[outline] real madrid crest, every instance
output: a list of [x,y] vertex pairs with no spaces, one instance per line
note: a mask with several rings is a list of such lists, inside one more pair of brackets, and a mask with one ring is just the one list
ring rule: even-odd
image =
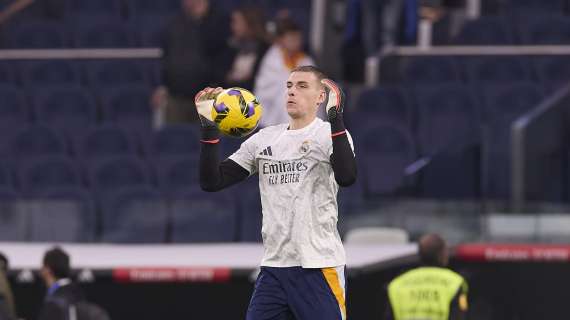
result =
[[305,140],[301,145],[299,150],[301,154],[306,154],[310,149],[310,142],[309,140]]

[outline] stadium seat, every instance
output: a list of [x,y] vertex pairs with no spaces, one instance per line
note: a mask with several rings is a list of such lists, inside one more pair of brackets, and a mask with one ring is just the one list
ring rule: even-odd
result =
[[419,149],[422,155],[430,158],[430,163],[422,170],[421,189],[421,195],[428,197],[452,198],[469,197],[475,197],[479,195],[479,170],[480,119],[473,96],[468,87],[460,85],[442,85],[417,88],[414,93],[418,108],[418,134]]
[[155,132],[151,138],[148,145],[146,146],[147,152],[151,157],[178,156],[190,156],[197,155],[199,151],[199,137],[196,125],[171,125],[163,127],[161,130]]
[[505,13],[512,13],[526,16],[535,15],[538,13],[549,13],[558,14],[563,12],[568,9],[566,0],[550,0],[546,1],[542,0],[509,0],[504,2],[506,2],[507,6],[506,10],[509,10]]
[[455,83],[461,80],[460,74],[456,62],[448,57],[430,56],[419,56],[417,57],[410,57],[406,59],[403,66],[401,83],[406,85],[413,84],[411,85],[441,83]]
[[28,232],[29,218],[28,213],[25,209],[21,200],[21,196],[17,192],[12,189],[8,189],[0,188],[0,241],[27,241],[29,236]]
[[121,20],[123,17],[123,12],[125,8],[123,6],[123,1],[109,0],[99,0],[95,1],[83,0],[66,0],[67,8],[67,20],[74,21],[104,19],[110,19]]
[[259,180],[257,176],[253,176],[236,186],[234,187],[240,190],[239,195],[236,200],[236,204],[238,209],[237,222],[239,226],[238,237],[239,241],[244,242],[262,242],[262,236],[261,232],[262,224],[262,209],[259,188]]
[[535,106],[542,100],[542,92],[540,86],[530,83],[513,83],[502,85],[491,85],[483,87],[484,117],[486,121],[500,121],[509,122]]
[[180,156],[166,157],[156,160],[154,164],[159,190],[165,194],[169,195],[173,195],[186,192],[189,190],[199,188],[198,156],[194,155],[195,156]]
[[70,158],[60,155],[54,155],[52,156],[41,156],[25,160],[17,165],[17,175],[19,184],[22,191],[27,195],[40,193],[51,188],[60,187],[80,187],[82,184],[80,172],[74,161]]
[[124,187],[145,186],[151,185],[150,171],[146,163],[134,156],[119,156],[91,161],[86,163],[87,167],[87,177],[90,186],[95,193],[102,196],[113,193],[120,188]]
[[0,162],[0,189],[14,189],[15,187],[15,182],[14,177],[13,168],[10,162],[2,159]]
[[53,187],[44,190],[35,197],[33,199],[31,203],[33,207],[30,214],[30,241],[43,242],[90,242],[95,240],[96,222],[94,203],[90,193],[80,187],[74,186],[72,187]]
[[147,132],[151,130],[152,110],[150,103],[151,88],[144,86],[135,86],[122,86],[115,88],[110,88],[103,90],[100,94],[102,109],[102,113],[104,122],[117,124],[128,130],[138,132]]
[[453,45],[510,45],[514,43],[514,38],[511,30],[509,26],[509,22],[505,17],[499,16],[483,16],[475,20],[467,21],[458,34],[449,41]]
[[137,29],[136,31],[139,44],[143,47],[160,47],[162,46],[166,30],[172,16],[168,14],[167,15],[155,14],[153,15],[143,16],[137,18]]
[[488,56],[482,57],[464,59],[465,72],[467,77],[467,82],[474,83],[487,84],[492,82],[499,83],[519,82],[526,81],[531,81],[531,73],[530,62],[525,58],[513,56]]
[[0,84],[0,100],[2,104],[0,111],[0,130],[9,128],[10,129],[18,128],[30,122],[30,115],[26,101],[22,90],[13,85],[5,84]]
[[545,56],[534,58],[534,64],[538,80],[542,84],[548,86],[554,86],[558,87],[570,83],[570,58],[567,56]]
[[67,146],[63,137],[59,132],[49,128],[49,127],[38,125],[31,125],[19,129],[10,139],[8,149],[12,156],[18,159],[29,159],[33,157],[44,155],[62,155],[67,153]]
[[527,45],[557,45],[570,44],[570,19],[566,16],[556,14],[554,15],[535,15],[525,16],[517,20],[517,30],[518,30],[521,43]]
[[102,219],[102,232],[101,241],[115,243],[159,243],[167,241],[168,212],[168,208],[167,204],[156,190],[148,186],[139,186],[135,187],[128,187],[122,188],[107,197],[101,199]]
[[412,181],[406,177],[404,169],[416,159],[416,152],[413,138],[410,132],[404,128],[387,123],[378,122],[358,132],[358,136],[355,139],[360,154],[362,155],[360,159],[359,167],[362,168],[359,177],[362,181],[366,195],[394,195],[400,193],[406,192],[411,185]]
[[62,85],[35,89],[33,95],[33,103],[36,122],[62,131],[69,135],[73,135],[85,130],[97,124],[98,112],[95,99],[90,92],[79,86]]
[[413,120],[413,109],[411,101],[409,99],[409,93],[404,89],[400,87],[389,87],[384,86],[380,87],[364,90],[358,98],[355,110],[351,112],[350,116],[354,121],[350,122],[354,126],[363,123],[357,119],[371,118],[372,117],[381,119],[385,121],[411,127]]
[[174,15],[179,12],[180,8],[180,0],[163,0],[159,1],[151,0],[128,0],[129,14],[130,19],[137,19],[141,17],[147,16],[158,15]]
[[135,42],[134,36],[128,26],[128,25],[120,21],[110,20],[112,21],[96,21],[92,23],[81,23],[74,26],[75,30],[74,39],[75,46],[79,48],[117,48],[130,47],[134,46]]
[[61,48],[67,47],[69,44],[65,31],[64,26],[59,23],[50,21],[26,21],[25,23],[21,23],[8,32],[7,47],[14,49],[18,48],[27,49]]
[[185,242],[230,242],[236,240],[236,205],[231,196],[222,192],[212,193],[208,193],[201,191],[186,194],[171,202],[172,232],[172,242],[178,243]]
[[6,85],[4,84],[13,85],[17,85],[19,81],[19,76],[18,78],[19,73],[15,72],[15,66],[16,64],[12,61],[0,61],[0,85]]
[[58,60],[46,60],[25,62],[22,66],[22,82],[24,86],[31,89],[35,89],[41,87],[56,85],[79,85],[81,80],[79,71],[74,63],[63,59]]
[[86,73],[88,85],[94,88],[108,88],[126,85],[148,85],[149,80],[147,75],[144,70],[137,61],[127,60],[108,60],[106,61],[96,61],[90,62],[84,65]]
[[119,156],[136,156],[137,152],[136,138],[126,130],[119,126],[114,124],[105,124],[90,129],[82,135],[79,135],[74,141],[74,149],[75,153],[79,159],[87,161],[108,157]]

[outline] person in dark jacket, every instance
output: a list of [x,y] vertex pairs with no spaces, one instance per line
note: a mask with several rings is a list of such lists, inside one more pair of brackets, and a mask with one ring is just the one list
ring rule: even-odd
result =
[[231,64],[231,56],[228,44],[230,19],[219,9],[212,5],[209,0],[181,0],[182,12],[172,20],[168,26],[164,35],[162,47],[163,53],[162,59],[163,85],[155,90],[152,100],[154,107],[162,110],[165,124],[197,122],[198,118],[193,99],[196,92],[207,86],[222,83]]
[[85,300],[83,292],[78,286],[74,284],[70,278],[71,271],[69,255],[58,246],[47,251],[43,258],[43,265],[41,269],[41,275],[47,287],[47,294],[40,312],[39,320],[67,320],[69,316],[69,307]]

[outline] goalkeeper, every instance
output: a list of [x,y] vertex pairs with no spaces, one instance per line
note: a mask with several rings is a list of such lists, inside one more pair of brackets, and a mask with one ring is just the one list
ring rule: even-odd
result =
[[[349,186],[356,181],[356,165],[352,140],[343,123],[344,95],[340,88],[314,66],[302,66],[292,70],[287,82],[287,102],[285,106],[290,119],[288,123],[264,128],[242,143],[240,148],[226,160],[220,162],[218,158],[219,133],[209,114],[214,100],[221,88],[207,88],[196,94],[196,103],[202,126],[200,162],[200,185],[206,191],[217,191],[241,181],[254,174],[258,173],[263,215],[262,233],[264,248],[264,255],[261,262],[261,268],[247,312],[246,320],[283,319],[312,320],[346,319],[344,266],[345,252],[337,229],[338,209],[336,197],[339,186]],[[315,116],[321,104],[325,104],[329,122],[325,122]]]

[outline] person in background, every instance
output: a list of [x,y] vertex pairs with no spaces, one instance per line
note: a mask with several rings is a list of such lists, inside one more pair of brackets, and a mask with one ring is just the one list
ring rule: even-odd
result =
[[402,320],[411,319],[439,320],[464,319],[468,308],[467,298],[468,286],[464,278],[457,273],[447,268],[448,260],[448,252],[446,242],[438,234],[427,234],[420,239],[419,244],[420,267],[406,272],[390,282],[388,286],[388,292],[389,304],[386,319]]
[[76,304],[80,301],[84,301],[84,295],[80,288],[73,283],[70,278],[71,272],[70,259],[68,254],[59,247],[56,247],[49,250],[44,254],[42,267],[40,272],[43,280],[47,287],[47,294],[40,312],[39,320],[61,320],[68,319],[69,310],[69,306]]
[[233,52],[233,61],[230,71],[226,74],[225,87],[240,87],[252,91],[255,77],[259,68],[261,60],[268,48],[269,38],[265,28],[265,23],[263,14],[259,9],[252,7],[242,7],[233,11],[231,17],[231,27],[232,35],[229,41],[229,45]]
[[162,63],[164,85],[157,88],[151,98],[151,102],[156,111],[163,115],[161,122],[165,124],[184,123],[197,123],[198,119],[193,99],[196,92],[207,85],[222,83],[231,64],[230,50],[227,44],[229,35],[229,19],[216,7],[212,5],[209,0],[181,0],[182,11],[168,26],[164,35],[162,48],[163,52]]
[[14,299],[10,284],[8,280],[7,275],[9,268],[9,263],[7,257],[2,253],[0,253],[0,319],[3,320],[16,319],[15,310]]
[[264,109],[264,113],[259,125],[263,127],[289,122],[289,117],[284,107],[287,101],[287,92],[286,87],[282,84],[286,83],[291,71],[297,67],[302,66],[315,64],[312,58],[307,55],[303,50],[303,35],[301,29],[295,22],[288,18],[283,18],[277,22],[276,33],[276,38],[273,44],[262,59],[258,74],[255,80],[254,91]]

